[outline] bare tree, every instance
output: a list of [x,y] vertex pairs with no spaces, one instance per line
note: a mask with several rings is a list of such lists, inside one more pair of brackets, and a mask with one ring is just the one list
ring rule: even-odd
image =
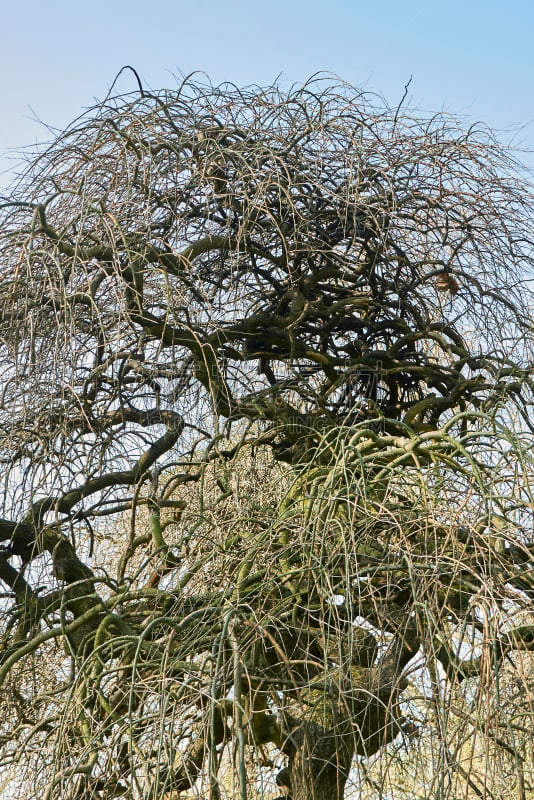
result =
[[[36,158],[2,204],[0,297],[2,388],[0,404],[2,629],[0,675],[4,688],[0,743],[4,770],[17,763],[26,798],[160,798],[198,791],[242,798],[273,794],[264,780],[277,764],[279,789],[297,800],[343,798],[355,764],[382,798],[376,770],[431,735],[433,797],[489,796],[483,765],[503,753],[523,797],[527,797],[526,760],[531,741],[530,673],[519,656],[534,647],[534,626],[528,612],[532,597],[532,325],[528,295],[534,258],[532,189],[515,158],[482,126],[467,127],[453,117],[396,110],[351,87],[317,80],[290,91],[203,86],[188,79],[175,91],[110,97],[80,118]],[[499,681],[523,686],[523,699],[499,704]],[[485,745],[466,757],[464,732]]]

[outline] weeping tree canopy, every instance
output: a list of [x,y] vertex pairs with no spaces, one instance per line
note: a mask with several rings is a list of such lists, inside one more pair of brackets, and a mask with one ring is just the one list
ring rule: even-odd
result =
[[[0,781],[28,798],[267,798],[286,792],[295,800],[360,797],[486,797],[506,790],[527,798],[531,750],[534,629],[532,614],[532,360],[533,193],[519,164],[488,130],[445,115],[431,117],[388,105],[349,86],[318,80],[291,90],[205,86],[188,79],[176,90],[111,96],[81,117],[35,158],[0,206],[0,437],[0,604]],[[401,770],[412,776],[403,790]]]

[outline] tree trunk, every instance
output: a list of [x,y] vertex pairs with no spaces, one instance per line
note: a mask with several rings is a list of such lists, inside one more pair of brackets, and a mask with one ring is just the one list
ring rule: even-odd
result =
[[292,732],[290,738],[288,772],[290,780],[290,792],[292,800],[343,800],[346,781],[349,773],[354,752],[354,740],[348,722],[342,722],[334,729],[326,729],[315,723],[305,722]]

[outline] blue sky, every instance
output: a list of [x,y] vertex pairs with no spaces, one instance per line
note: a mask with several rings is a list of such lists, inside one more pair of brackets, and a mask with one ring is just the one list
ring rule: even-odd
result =
[[[273,0],[269,3],[237,0],[143,0],[93,0],[81,3],[76,0],[4,0],[0,41],[0,68],[3,80],[0,96],[0,185],[7,184],[13,164],[12,149],[51,137],[35,117],[53,127],[63,127],[96,99],[104,96],[122,65],[132,64],[152,89],[174,86],[173,75],[203,69],[215,83],[228,79],[238,84],[271,83],[279,74],[282,85],[302,81],[319,70],[331,71],[351,83],[382,93],[392,106],[397,104],[411,74],[410,105],[433,111],[444,110],[487,122],[497,128],[517,131],[515,141],[534,150],[534,0],[439,0],[329,0]],[[134,88],[133,78],[125,72],[117,87],[124,91]],[[534,165],[532,155],[525,158]]]

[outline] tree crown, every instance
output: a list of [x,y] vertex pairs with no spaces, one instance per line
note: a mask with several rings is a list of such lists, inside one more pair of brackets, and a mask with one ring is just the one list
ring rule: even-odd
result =
[[[530,425],[532,352],[531,302],[533,194],[518,161],[483,125],[467,128],[455,117],[392,109],[353,87],[316,80],[291,90],[204,86],[189,80],[174,91],[110,97],[76,121],[32,162],[1,208],[0,261],[2,488],[0,579],[5,585],[0,680],[15,680],[4,736],[9,748],[29,742],[40,767],[33,788],[54,796],[149,797],[189,790],[206,780],[215,799],[223,772],[231,772],[245,800],[247,752],[260,753],[259,772],[273,755],[288,763],[280,775],[296,799],[341,797],[355,754],[365,760],[412,731],[437,730],[449,752],[459,727],[445,724],[448,701],[464,715],[470,700],[464,682],[489,670],[500,676],[504,659],[531,647],[529,562],[532,543]],[[48,655],[56,673],[71,671],[56,693],[49,694],[30,671]],[[426,673],[434,703],[414,699],[410,670]],[[50,718],[61,713],[67,738],[54,738]],[[517,758],[518,749],[499,733],[499,748]],[[438,702],[440,674],[449,687]],[[155,753],[149,737],[158,737],[163,751]],[[34,727],[26,739],[23,711]],[[488,688],[484,703],[497,702]]]

